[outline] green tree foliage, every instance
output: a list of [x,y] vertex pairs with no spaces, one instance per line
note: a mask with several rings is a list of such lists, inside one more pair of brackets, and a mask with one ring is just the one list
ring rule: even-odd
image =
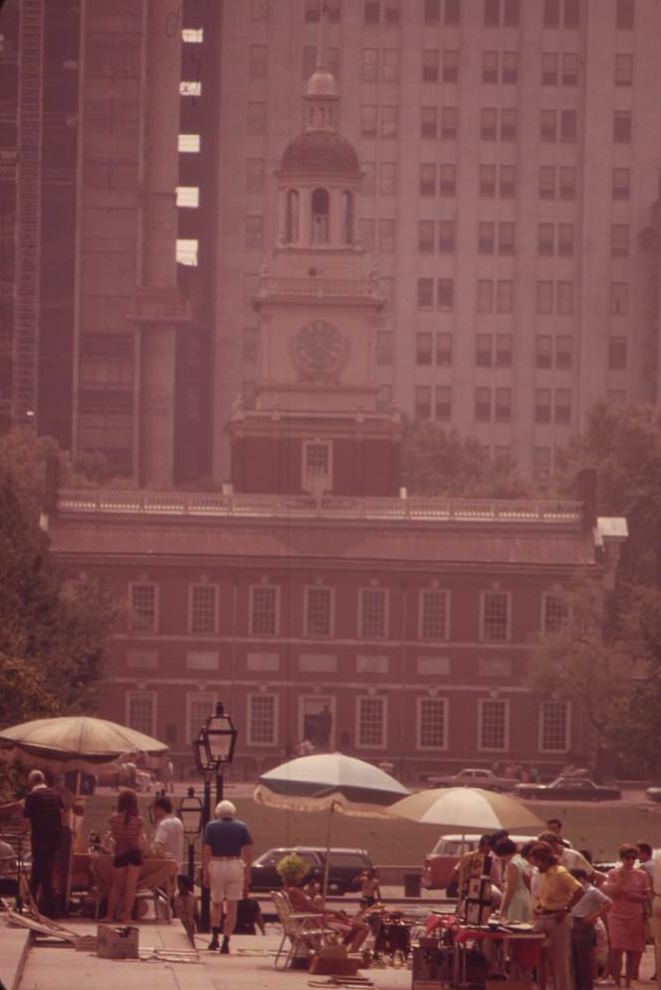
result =
[[509,458],[501,457],[492,461],[486,457],[479,443],[473,437],[463,438],[455,430],[447,432],[433,421],[407,420],[404,425],[402,452],[402,480],[410,495],[488,498],[511,498],[527,496],[529,489],[517,474],[513,463]]
[[566,618],[553,630],[543,635],[532,651],[530,674],[530,687],[546,696],[554,696],[573,703],[583,713],[589,729],[588,752],[584,755],[597,767],[597,773],[604,769],[604,751],[612,749],[615,728],[622,723],[623,711],[635,662],[618,630],[617,614],[613,611],[614,593],[605,592],[600,578],[577,574],[569,586],[554,591],[566,614]]
[[621,515],[627,518],[629,537],[623,545],[614,589],[603,590],[598,576],[591,582],[576,582],[568,592],[569,619],[565,627],[543,638],[536,649],[531,681],[539,690],[552,691],[577,703],[586,714],[598,755],[606,748],[616,755],[619,770],[634,775],[657,775],[661,770],[658,741],[661,724],[661,412],[653,406],[610,406],[602,400],[590,409],[583,435],[573,437],[565,451],[558,451],[559,483],[562,494],[575,496],[577,472],[586,467],[596,468],[598,483],[598,510],[600,515]]
[[629,538],[623,548],[620,569],[621,581],[661,585],[661,410],[651,406],[612,406],[600,400],[590,410],[583,435],[573,437],[566,450],[558,453],[559,484],[566,493],[574,493],[575,478],[583,467],[597,468],[599,512],[603,515],[626,515],[629,529]]
[[[6,445],[0,452],[0,727],[36,718],[93,710],[103,671],[103,645],[115,611],[107,590],[98,582],[65,583],[55,568],[46,535],[39,525],[39,506],[41,499],[41,477],[36,465],[27,457],[19,457],[16,465],[18,481],[14,478],[12,457]],[[1,766],[0,771],[0,794],[7,799],[21,784],[21,766]]]

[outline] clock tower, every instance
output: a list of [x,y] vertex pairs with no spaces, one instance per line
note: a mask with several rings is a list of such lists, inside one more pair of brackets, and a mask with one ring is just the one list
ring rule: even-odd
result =
[[278,183],[278,238],[271,255],[263,265],[253,303],[259,319],[259,370],[253,407],[238,405],[228,426],[232,444],[232,481],[236,491],[326,495],[393,495],[398,493],[401,422],[397,412],[380,404],[374,366],[378,331],[387,327],[387,303],[379,293],[374,264],[357,241],[357,205],[362,175],[354,147],[338,133],[338,96],[335,80],[326,63],[323,39],[325,15],[321,18],[317,64],[304,95],[304,131],[285,148],[276,176]]

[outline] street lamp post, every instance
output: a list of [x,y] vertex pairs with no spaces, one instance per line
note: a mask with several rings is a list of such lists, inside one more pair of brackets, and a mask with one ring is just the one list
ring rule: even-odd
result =
[[[204,796],[202,816],[202,834],[204,840],[204,830],[211,817],[211,777],[216,776],[216,803],[223,799],[223,767],[232,763],[238,732],[229,716],[225,713],[223,703],[217,703],[215,713],[208,718],[198,737],[192,744],[196,768],[204,782]],[[202,888],[200,922],[200,930],[207,933],[210,929],[210,889],[203,884]]]
[[195,861],[195,842],[202,828],[203,810],[203,802],[195,795],[193,787],[189,787],[187,794],[180,802],[178,810],[178,816],[182,822],[185,836],[188,844],[188,876],[191,882],[194,883]]

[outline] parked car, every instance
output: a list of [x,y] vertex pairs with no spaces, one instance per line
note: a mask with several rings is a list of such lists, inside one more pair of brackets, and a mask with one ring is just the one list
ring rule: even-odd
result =
[[[432,850],[425,858],[423,869],[422,884],[426,889],[445,889],[451,880],[455,865],[463,853],[476,850],[480,837],[480,833],[463,834],[447,834],[441,836]],[[511,835],[510,837],[519,847],[530,841],[534,836]]]
[[495,775],[491,770],[476,768],[466,768],[453,775],[436,776],[432,775],[427,777],[428,785],[435,787],[448,787],[465,786],[476,787],[497,792],[508,791],[513,791],[517,782],[515,778],[511,778]]
[[525,799],[550,799],[593,801],[621,799],[621,791],[615,787],[604,786],[595,784],[590,778],[582,777],[559,777],[548,784],[521,783],[516,785],[515,790],[516,796]]
[[[282,887],[282,881],[276,869],[278,862],[286,855],[294,853],[309,863],[309,870],[323,877],[326,858],[326,849],[322,847],[300,847],[280,847],[271,849],[256,858],[252,865],[251,889],[255,891],[268,891]],[[375,868],[366,850],[349,848],[330,848],[328,893],[336,895],[343,895],[349,890],[354,891],[360,889],[359,875],[365,870]]]
[[661,802],[661,787],[657,786],[651,786],[646,789],[645,794],[649,799],[658,803]]

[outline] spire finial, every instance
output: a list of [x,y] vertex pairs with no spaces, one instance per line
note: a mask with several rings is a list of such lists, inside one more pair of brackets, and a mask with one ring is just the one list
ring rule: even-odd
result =
[[321,0],[318,30],[316,69],[330,69],[326,47],[327,25],[329,22],[329,17],[327,5],[327,0]]

